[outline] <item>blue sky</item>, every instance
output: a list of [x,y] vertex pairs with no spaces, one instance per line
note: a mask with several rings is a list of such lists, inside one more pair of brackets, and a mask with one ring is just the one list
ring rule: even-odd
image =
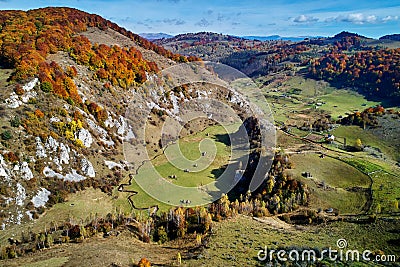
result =
[[269,1],[255,0],[251,1],[225,0],[204,1],[198,0],[131,0],[73,0],[69,1],[59,0],[46,0],[24,1],[0,0],[0,9],[29,9],[50,6],[67,6],[76,8],[103,16],[136,33],[147,32],[162,32],[172,34],[176,34],[188,32],[209,31],[242,36],[247,35],[266,35],[297,36],[314,35],[331,36],[343,30],[354,32],[371,37],[378,37],[386,34],[400,33],[400,0],[382,0],[378,1],[364,0],[329,0],[325,1],[303,0],[279,0]]

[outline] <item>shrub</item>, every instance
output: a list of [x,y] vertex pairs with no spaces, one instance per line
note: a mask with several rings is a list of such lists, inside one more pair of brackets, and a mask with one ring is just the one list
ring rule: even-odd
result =
[[14,153],[10,151],[3,155],[5,160],[11,162],[18,162],[19,160],[19,159]]
[[150,261],[148,259],[144,258],[143,258],[139,261],[138,266],[139,267],[150,267],[151,265]]
[[75,139],[75,144],[76,146],[81,148],[85,147],[82,140],[79,139]]
[[8,140],[12,138],[12,133],[8,130],[4,131],[1,135],[1,138],[4,140]]
[[68,97],[66,101],[67,101],[68,104],[72,105],[76,104],[75,103],[71,97]]
[[25,91],[24,90],[20,84],[17,84],[14,90],[14,92],[18,95],[23,95]]
[[42,91],[46,92],[49,93],[47,92],[51,92],[53,91],[53,87],[51,83],[46,81],[46,82],[41,83],[40,87]]
[[30,98],[29,97],[28,104],[37,104],[37,99],[35,98]]
[[10,121],[10,125],[13,127],[19,127],[21,124],[20,118],[18,116],[14,116]]
[[44,117],[44,113],[39,109],[36,109],[35,112],[35,116],[38,118],[43,118]]
[[157,229],[156,240],[157,241],[158,241],[162,244],[166,242],[167,240],[168,242],[168,237],[167,232],[166,232],[164,227],[162,226],[161,226]]

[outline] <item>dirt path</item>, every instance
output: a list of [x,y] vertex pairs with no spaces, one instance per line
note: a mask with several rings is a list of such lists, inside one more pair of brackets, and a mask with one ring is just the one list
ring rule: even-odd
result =
[[294,230],[295,228],[294,226],[287,223],[275,217],[262,217],[264,218],[253,217],[254,220],[268,225],[272,227],[273,228],[281,230]]

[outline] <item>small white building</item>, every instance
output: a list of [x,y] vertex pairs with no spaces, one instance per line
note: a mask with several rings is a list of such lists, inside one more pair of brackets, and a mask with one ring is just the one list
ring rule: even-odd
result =
[[335,136],[331,134],[328,134],[325,138],[326,142],[327,142],[331,143],[335,141]]

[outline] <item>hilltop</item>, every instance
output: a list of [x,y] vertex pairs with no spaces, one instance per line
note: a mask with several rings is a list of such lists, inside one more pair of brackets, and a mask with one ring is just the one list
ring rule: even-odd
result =
[[169,34],[163,33],[140,33],[139,36],[140,36],[147,39],[148,40],[152,41],[157,39],[170,38],[174,37],[174,36]]
[[379,38],[379,40],[389,40],[396,41],[400,41],[400,34],[393,34],[389,35],[386,35]]

